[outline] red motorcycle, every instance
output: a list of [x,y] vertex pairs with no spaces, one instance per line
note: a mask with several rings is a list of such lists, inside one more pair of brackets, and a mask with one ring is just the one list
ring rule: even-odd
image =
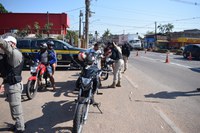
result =
[[33,99],[35,96],[38,90],[43,90],[47,88],[48,84],[47,78],[48,80],[47,71],[47,67],[43,64],[36,62],[35,62],[31,65],[30,69],[31,75],[32,76],[28,78],[28,80],[26,88],[26,94],[28,98],[29,99]]

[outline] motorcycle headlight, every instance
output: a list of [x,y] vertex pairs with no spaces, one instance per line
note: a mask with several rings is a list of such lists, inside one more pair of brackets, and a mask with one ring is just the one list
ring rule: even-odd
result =
[[37,69],[37,66],[31,66],[30,68],[30,72],[33,73],[35,73]]
[[91,82],[91,79],[82,77],[82,79],[81,77],[82,83],[84,87],[88,86]]

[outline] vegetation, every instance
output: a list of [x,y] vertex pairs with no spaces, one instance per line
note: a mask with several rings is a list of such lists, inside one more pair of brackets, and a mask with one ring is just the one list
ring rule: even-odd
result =
[[44,32],[47,33],[48,38],[49,37],[49,33],[51,29],[51,28],[53,25],[53,23],[48,23],[44,25]]
[[0,2],[0,13],[8,13],[8,12]]
[[102,37],[105,42],[108,41],[109,41],[110,36],[112,35],[109,29],[108,29],[103,33]]
[[78,32],[77,31],[67,30],[67,35],[65,37],[68,41],[68,43],[72,45],[77,44],[78,44]]
[[31,32],[31,27],[32,26],[28,25],[22,30],[17,32],[17,36],[21,37],[25,37],[29,35]]
[[160,24],[158,27],[158,28],[160,32],[160,33],[165,34],[166,33],[170,33],[173,29],[174,27],[175,26],[170,23],[167,24],[163,25]]
[[38,38],[42,38],[42,34],[40,32],[40,27],[38,22],[35,22],[34,24],[35,36]]

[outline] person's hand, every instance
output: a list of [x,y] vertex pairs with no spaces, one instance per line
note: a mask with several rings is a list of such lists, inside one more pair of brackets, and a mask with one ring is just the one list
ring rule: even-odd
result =
[[3,93],[5,91],[4,86],[2,83],[0,86],[0,93]]

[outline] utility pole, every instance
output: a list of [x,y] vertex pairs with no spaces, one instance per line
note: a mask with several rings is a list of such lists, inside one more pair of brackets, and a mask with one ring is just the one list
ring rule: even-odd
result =
[[83,23],[83,34],[82,39],[86,38],[85,37],[85,22],[81,22]]
[[81,9],[80,11],[79,20],[79,35],[78,44],[78,48],[82,47],[81,46],[81,29],[82,21],[81,23],[82,19],[83,14]]
[[86,48],[88,48],[89,38],[89,21],[90,7],[90,0],[85,0],[86,9],[85,12],[85,40]]
[[83,14],[81,9],[80,11],[79,20],[79,39],[81,39],[81,30],[82,18]]
[[157,22],[155,22],[155,44],[157,47]]
[[49,37],[49,14],[47,10],[47,37]]

